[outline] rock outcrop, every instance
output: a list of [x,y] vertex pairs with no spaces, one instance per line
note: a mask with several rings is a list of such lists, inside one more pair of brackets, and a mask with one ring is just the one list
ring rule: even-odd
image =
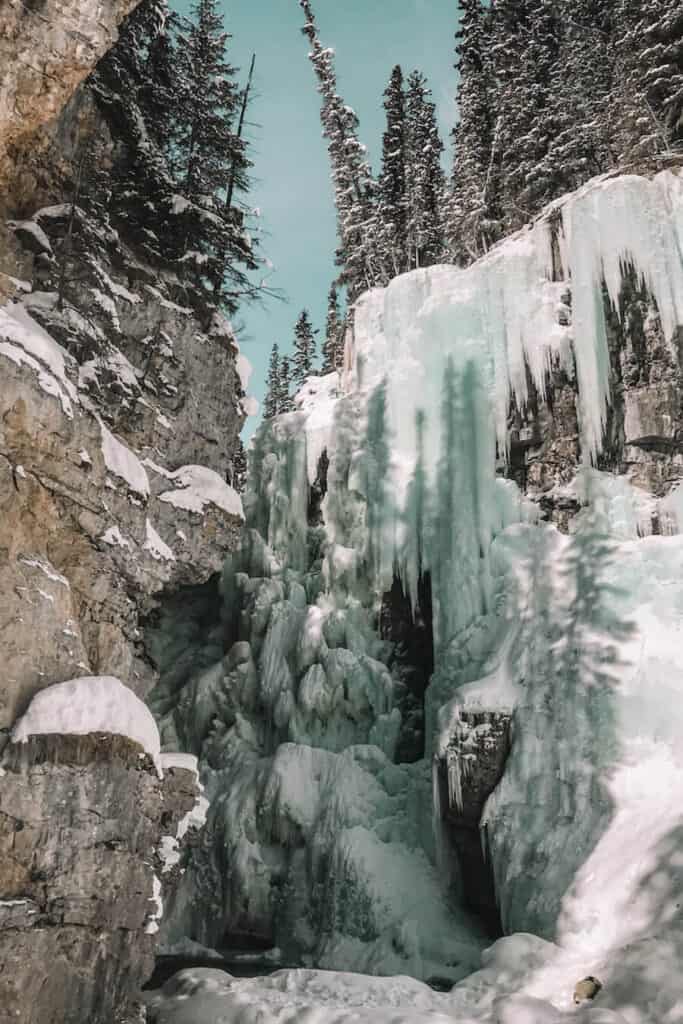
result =
[[0,1020],[32,1024],[120,1021],[129,1008],[131,997],[151,973],[161,908],[161,885],[154,866],[154,851],[161,829],[175,828],[196,796],[179,790],[172,774],[160,781],[150,758],[138,744],[120,735],[92,734],[81,736],[48,735],[32,737],[25,745],[13,744],[6,750],[0,798]]

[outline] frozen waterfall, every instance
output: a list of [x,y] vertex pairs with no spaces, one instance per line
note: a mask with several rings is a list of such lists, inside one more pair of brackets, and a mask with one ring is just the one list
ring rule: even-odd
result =
[[[197,754],[210,806],[207,831],[161,927],[169,945],[184,935],[215,947],[231,929],[271,941],[304,966],[464,981],[428,1009],[461,1021],[554,1021],[567,998],[561,978],[592,969],[605,981],[603,1021],[673,1024],[683,1003],[677,960],[683,945],[683,918],[677,902],[681,868],[673,838],[683,827],[678,795],[683,778],[683,541],[678,524],[679,495],[655,496],[598,467],[613,394],[607,318],[621,316],[624,276],[632,273],[651,299],[672,361],[683,322],[683,178],[667,170],[652,177],[606,177],[557,202],[537,221],[466,270],[438,266],[403,276],[359,300],[341,374],[309,378],[297,397],[296,411],[263,424],[252,446],[244,547],[226,563],[221,583],[223,659],[180,682],[162,680],[152,700],[165,746]],[[510,754],[476,825],[486,826],[486,850],[504,931],[537,934],[504,939],[480,960],[490,936],[471,912],[453,848],[449,868],[444,799],[435,765],[449,754],[455,729],[473,731],[458,757],[481,755],[490,732],[476,714],[513,722]],[[509,477],[511,415],[548,401],[555,371],[576,389],[581,460],[553,488],[572,512],[567,533],[542,519],[539,494],[524,494]],[[435,671],[425,697],[425,758],[410,764],[394,763],[405,720],[405,678],[380,622],[383,598],[398,578],[417,613],[425,578],[432,588]],[[459,762],[454,762],[455,818],[467,810]],[[496,999],[518,1000],[516,1017],[496,1008]],[[641,963],[639,993],[628,987]]]

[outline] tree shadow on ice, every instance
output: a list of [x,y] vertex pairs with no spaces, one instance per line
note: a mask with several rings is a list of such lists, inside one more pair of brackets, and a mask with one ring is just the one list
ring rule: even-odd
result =
[[503,784],[492,808],[490,835],[504,931],[531,931],[550,939],[557,938],[562,902],[578,872],[607,829],[615,811],[608,784],[620,752],[615,703],[620,672],[626,667],[620,650],[635,629],[619,611],[621,592],[612,582],[615,551],[596,508],[587,473],[587,488],[574,533],[568,539],[543,527],[526,531],[527,548],[518,564],[520,628],[512,657],[523,693],[514,715],[512,749]]

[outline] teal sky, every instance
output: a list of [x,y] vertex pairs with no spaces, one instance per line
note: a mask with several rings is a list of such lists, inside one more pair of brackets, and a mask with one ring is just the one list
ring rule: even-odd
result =
[[[303,306],[310,310],[315,326],[323,329],[329,285],[336,275],[333,259],[336,242],[335,219],[326,147],[321,135],[319,101],[313,70],[307,58],[308,43],[299,30],[304,20],[297,0],[223,0],[227,29],[232,35],[228,56],[245,78],[252,52],[256,53],[255,97],[250,112],[254,185],[250,203],[261,211],[262,250],[274,266],[269,282],[284,292],[285,301],[268,300],[264,306],[244,306],[234,320],[242,350],[255,368],[248,391],[262,402],[268,358],[274,340],[286,351],[291,347],[294,322]],[[382,97],[393,64],[400,63],[407,72],[417,67],[429,77],[445,142],[455,117],[454,35],[457,25],[457,0],[316,0],[313,4],[323,43],[335,49],[340,92],[361,118],[360,132],[375,169],[379,160],[384,120]],[[250,436],[260,419],[249,418],[243,436]],[[170,0],[175,8],[186,12],[191,0]]]

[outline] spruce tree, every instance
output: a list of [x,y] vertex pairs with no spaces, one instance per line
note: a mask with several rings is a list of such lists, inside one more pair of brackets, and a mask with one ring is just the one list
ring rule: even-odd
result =
[[499,117],[493,145],[491,168],[501,207],[503,232],[509,232],[531,219],[539,207],[539,196],[547,198],[548,190],[535,181],[537,166],[545,158],[553,130],[548,121],[552,73],[559,56],[559,20],[556,15],[554,0],[498,0],[492,11],[492,56],[495,79],[495,102]]
[[234,489],[240,494],[244,492],[246,486],[247,472],[248,467],[246,450],[240,436],[236,441],[235,447],[232,458],[232,462],[231,483]]
[[382,270],[382,283],[386,284],[393,277],[409,269],[407,235],[406,134],[406,119],[403,74],[399,64],[393,68],[389,83],[384,95],[384,108],[386,112],[386,127],[383,138],[382,166],[378,184],[377,238]]
[[293,410],[293,397],[291,393],[291,370],[290,361],[288,356],[284,356],[281,361],[280,366],[279,381],[277,393],[277,410],[278,414],[287,413]]
[[195,267],[197,284],[209,283],[216,298],[234,309],[238,295],[254,293],[245,271],[256,269],[257,262],[243,224],[245,211],[236,204],[225,209],[225,197],[229,182],[233,180],[236,191],[247,188],[249,163],[243,141],[235,133],[241,99],[235,68],[227,61],[225,53],[228,37],[217,0],[194,0],[189,19],[181,19],[177,48],[178,126],[171,153],[173,170],[179,183],[180,201],[175,200],[172,209],[179,221],[178,234],[179,255],[189,267]]
[[683,19],[678,8],[664,0],[619,0],[615,23],[615,90],[614,109],[620,162],[627,163],[634,160],[680,149],[683,142]]
[[263,409],[263,414],[265,419],[270,419],[277,415],[279,410],[278,406],[280,395],[280,363],[279,348],[276,342],[271,350],[266,386],[266,392]]
[[481,0],[460,0],[460,21],[456,39],[456,67],[459,77],[457,100],[459,116],[452,135],[454,148],[451,196],[447,208],[448,224],[447,233],[451,257],[458,263],[465,263],[485,252],[499,233],[500,227],[496,212],[491,166],[496,121],[492,69],[490,57],[490,17]]
[[169,126],[173,124],[176,99],[174,83],[174,50],[171,34],[172,20],[165,0],[143,0],[121,25],[117,43],[99,63],[89,82],[93,94],[102,112],[113,125],[119,143],[110,173],[110,184],[112,192],[111,213],[129,241],[136,242],[143,254],[154,259],[167,254],[167,224],[166,207],[175,188],[167,157],[167,150],[172,143]]
[[339,369],[342,363],[343,349],[343,319],[341,319],[336,285],[334,283],[329,290],[325,337],[322,351],[323,359],[322,373],[327,374]]
[[437,127],[435,108],[425,76],[415,70],[408,79],[406,102],[406,173],[408,181],[408,213],[406,229],[409,267],[429,266],[445,259],[444,209],[446,200],[445,179],[441,164],[443,147]]
[[295,391],[303,384],[305,380],[313,371],[313,364],[315,357],[315,340],[313,328],[308,311],[304,309],[297,320],[294,331],[295,338],[294,343],[294,354],[291,375],[291,382]]
[[367,159],[365,147],[360,143],[358,136],[359,121],[353,109],[346,105],[338,94],[333,51],[322,46],[311,6],[310,0],[299,0],[306,20],[302,31],[312,45],[309,56],[317,77],[322,98],[321,115],[323,134],[328,143],[337,218],[338,247],[336,256],[338,265],[342,268],[342,280],[347,287],[352,300],[365,290],[375,284],[381,275],[381,269],[377,244],[376,199],[376,186]]
[[552,108],[552,125],[547,156],[537,174],[544,176],[548,184],[547,199],[573,190],[592,176],[602,173],[614,164],[613,127],[610,109],[614,78],[613,69],[612,25],[613,3],[609,0],[565,0],[560,8],[561,24],[561,53],[551,73],[550,103]]

